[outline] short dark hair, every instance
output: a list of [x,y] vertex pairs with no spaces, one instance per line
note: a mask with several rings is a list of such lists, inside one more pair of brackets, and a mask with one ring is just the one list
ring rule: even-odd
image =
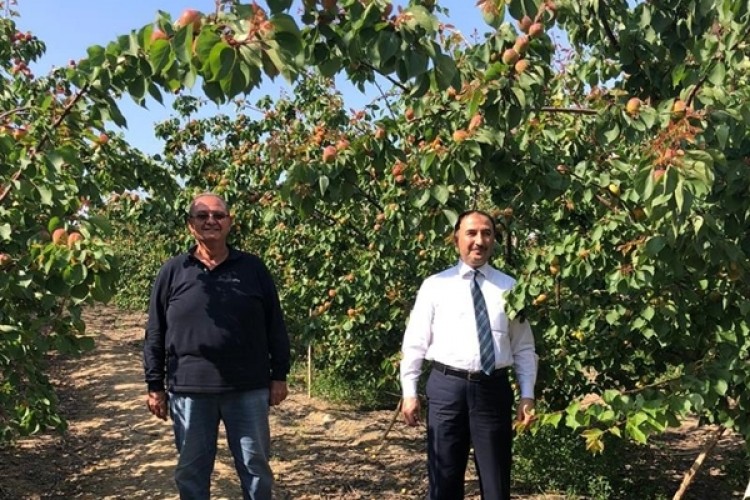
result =
[[493,216],[486,212],[482,210],[474,209],[470,209],[472,210],[467,210],[459,214],[454,226],[454,235],[457,234],[460,228],[462,220],[466,217],[473,214],[477,214],[486,217],[490,222],[491,227],[492,225],[493,235],[495,232],[495,226],[496,222]]

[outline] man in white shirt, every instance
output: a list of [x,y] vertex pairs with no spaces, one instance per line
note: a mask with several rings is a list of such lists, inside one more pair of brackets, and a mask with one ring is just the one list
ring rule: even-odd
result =
[[417,385],[424,359],[432,361],[432,368],[426,389],[428,404],[427,421],[429,496],[430,500],[456,500],[464,497],[464,478],[469,452],[472,445],[483,500],[510,499],[510,481],[513,395],[508,376],[508,368],[513,367],[518,384],[521,398],[517,408],[517,419],[528,423],[532,417],[537,364],[533,335],[528,322],[518,318],[510,320],[504,312],[504,295],[514,284],[516,280],[488,265],[495,243],[494,222],[490,214],[472,209],[460,215],[454,229],[454,239],[460,258],[457,265],[426,279],[419,290],[404,336],[400,371],[403,396],[402,413],[407,425],[419,425],[420,413]]

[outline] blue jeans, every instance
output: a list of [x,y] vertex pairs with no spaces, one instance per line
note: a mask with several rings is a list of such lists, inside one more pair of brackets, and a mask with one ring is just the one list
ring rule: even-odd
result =
[[210,496],[210,479],[214,466],[217,444],[219,420],[223,421],[228,443],[241,484],[244,500],[266,500],[272,498],[273,476],[269,465],[270,445],[269,410],[269,389],[223,394],[170,394],[169,405],[179,457],[175,473],[175,480],[182,500],[208,500]]

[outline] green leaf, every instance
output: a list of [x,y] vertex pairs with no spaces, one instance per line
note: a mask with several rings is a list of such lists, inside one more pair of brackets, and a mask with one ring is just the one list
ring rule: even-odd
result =
[[432,195],[440,204],[444,204],[448,201],[450,194],[447,186],[441,185],[437,185],[432,188]]
[[230,75],[237,59],[237,55],[234,49],[224,42],[220,42],[214,46],[209,57],[208,61],[210,72],[208,76],[208,80],[213,81],[222,80]]
[[715,60],[713,69],[712,69],[708,79],[713,84],[717,86],[722,86],[725,84],[726,68],[723,62]]
[[52,206],[53,202],[53,195],[51,189],[47,186],[43,185],[39,185],[37,188],[40,194],[42,205]]
[[644,248],[644,252],[649,256],[653,258],[657,256],[662,249],[666,246],[666,239],[662,236],[657,235],[650,238],[646,243]]
[[278,44],[278,48],[292,58],[302,51],[302,39],[301,34],[297,25],[293,18],[287,14],[276,14],[270,20],[274,27],[273,37]]
[[197,39],[195,52],[199,60],[204,62],[204,69],[209,59],[213,48],[222,41],[219,35],[211,30],[202,30]]
[[0,239],[7,241],[11,240],[12,231],[11,227],[9,223],[5,223],[5,224],[0,225]]
[[458,80],[458,71],[453,59],[443,54],[437,54],[435,58],[435,71],[436,79],[439,89],[444,90],[452,86],[455,88],[460,88],[460,83]]
[[292,4],[292,0],[266,0],[271,13],[276,14],[288,10]]
[[325,196],[325,194],[328,189],[330,182],[329,178],[328,177],[324,175],[319,178],[319,185],[321,196]]
[[502,25],[505,13],[505,2],[496,0],[481,0],[477,5],[481,12],[484,22],[490,26],[497,29]]
[[153,73],[156,74],[160,74],[167,69],[172,63],[174,55],[173,55],[170,43],[166,40],[160,40],[153,41],[149,49],[149,59]]
[[91,65],[94,66],[101,66],[105,61],[106,56],[105,52],[105,48],[99,45],[93,45],[87,49],[88,58]]
[[193,31],[192,26],[189,25],[177,31],[171,41],[174,51],[174,53],[177,59],[185,63],[189,62],[192,57]]
[[383,30],[379,34],[377,42],[372,49],[373,56],[373,61],[377,67],[381,68],[385,64],[396,54],[400,46],[401,42],[395,33]]
[[713,389],[718,395],[723,396],[727,393],[728,388],[728,384],[726,380],[720,379],[716,380],[715,380],[713,385]]

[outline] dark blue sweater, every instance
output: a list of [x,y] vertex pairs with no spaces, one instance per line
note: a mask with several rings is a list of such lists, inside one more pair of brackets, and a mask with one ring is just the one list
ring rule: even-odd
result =
[[158,274],[151,294],[144,350],[145,379],[150,391],[164,390],[166,377],[167,387],[174,392],[219,393],[267,388],[272,380],[285,381],[290,367],[289,341],[275,285],[267,268],[257,256],[232,249],[224,262],[211,270],[193,256],[194,247],[188,253],[172,258],[164,264]]

